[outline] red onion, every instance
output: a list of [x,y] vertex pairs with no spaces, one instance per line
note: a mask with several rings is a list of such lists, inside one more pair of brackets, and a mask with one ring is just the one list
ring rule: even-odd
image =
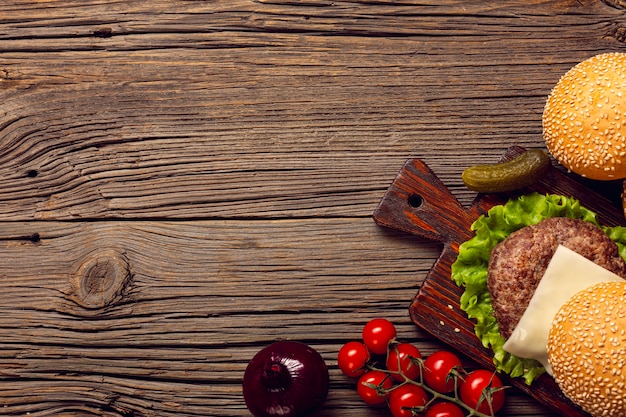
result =
[[319,353],[309,346],[303,343],[294,341],[280,341],[271,344],[257,353],[247,366],[243,380],[243,393],[246,405],[252,414],[257,417],[270,417],[274,416],[289,417],[303,416],[317,410],[327,397],[329,386],[329,375],[327,366]]

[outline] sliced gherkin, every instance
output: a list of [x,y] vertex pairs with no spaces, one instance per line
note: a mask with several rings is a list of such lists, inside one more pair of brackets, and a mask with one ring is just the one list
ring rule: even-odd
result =
[[551,164],[548,154],[542,150],[527,150],[515,158],[505,162],[487,165],[476,165],[468,168],[463,172],[462,177],[463,182],[469,189],[479,192],[504,192],[516,190],[533,184],[541,179],[547,172]]

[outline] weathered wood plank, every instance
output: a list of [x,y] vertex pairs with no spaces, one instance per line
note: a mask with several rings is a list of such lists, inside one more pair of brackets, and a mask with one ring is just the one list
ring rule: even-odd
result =
[[[15,2],[0,21],[2,69],[0,125],[0,215],[6,220],[163,217],[194,218],[238,217],[367,216],[394,173],[408,156],[426,158],[466,203],[472,197],[460,187],[460,170],[482,155],[493,160],[510,145],[542,146],[540,116],[545,97],[563,71],[593,53],[624,47],[612,34],[618,30],[621,11],[596,2],[536,2],[532,5],[504,4],[498,6],[452,2],[448,5],[418,5],[412,2],[307,4],[236,2],[185,2],[173,12],[166,2],[143,3],[133,7],[112,1],[67,8],[62,2]],[[105,23],[112,23],[110,35],[93,36]],[[460,146],[470,150],[459,154]]]
[[[0,278],[0,335],[0,409],[9,414],[55,415],[72,410],[107,410],[113,415],[246,415],[239,388],[244,367],[260,345],[283,338],[306,341],[318,347],[330,364],[346,337],[358,338],[359,326],[374,315],[384,315],[395,321],[407,338],[424,337],[408,320],[407,309],[421,278],[431,266],[431,259],[437,255],[428,243],[377,228],[370,220],[311,220],[275,221],[182,222],[0,223]],[[130,275],[117,297],[107,298],[109,287],[116,284],[112,267],[118,259],[125,259]],[[91,296],[101,294],[106,302],[99,308],[84,304],[86,290]],[[85,278],[94,259],[107,267],[91,279]],[[333,383],[340,387],[353,382],[344,380],[333,366]]]

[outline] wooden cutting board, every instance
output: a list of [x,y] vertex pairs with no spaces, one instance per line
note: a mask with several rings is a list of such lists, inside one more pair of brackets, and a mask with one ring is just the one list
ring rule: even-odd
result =
[[[400,230],[443,243],[443,251],[426,278],[409,309],[411,319],[417,325],[488,369],[494,369],[491,350],[484,348],[474,332],[474,324],[458,306],[462,290],[450,279],[452,263],[456,260],[459,245],[474,236],[469,226],[479,217],[495,205],[502,204],[515,195],[533,192],[560,194],[578,199],[584,206],[596,212],[600,223],[608,226],[625,225],[624,213],[606,198],[582,185],[553,166],[541,182],[515,193],[505,194],[479,194],[469,209],[463,207],[424,162],[418,159],[412,159],[407,161],[389,188],[372,216],[378,225]],[[564,397],[551,376],[544,374],[529,387],[521,378],[507,378],[509,383],[536,399],[561,415],[571,417],[586,417],[590,416]],[[511,147],[501,160],[511,159],[525,150],[520,147]]]

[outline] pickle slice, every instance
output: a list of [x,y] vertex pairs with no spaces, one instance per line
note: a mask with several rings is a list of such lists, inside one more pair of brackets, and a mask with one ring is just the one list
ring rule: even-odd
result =
[[512,160],[500,163],[485,165],[477,165],[467,168],[462,174],[462,179],[465,185],[471,190],[484,193],[489,192],[504,192],[516,190],[533,184],[541,179],[547,172],[551,164],[548,154],[542,150],[527,150]]

